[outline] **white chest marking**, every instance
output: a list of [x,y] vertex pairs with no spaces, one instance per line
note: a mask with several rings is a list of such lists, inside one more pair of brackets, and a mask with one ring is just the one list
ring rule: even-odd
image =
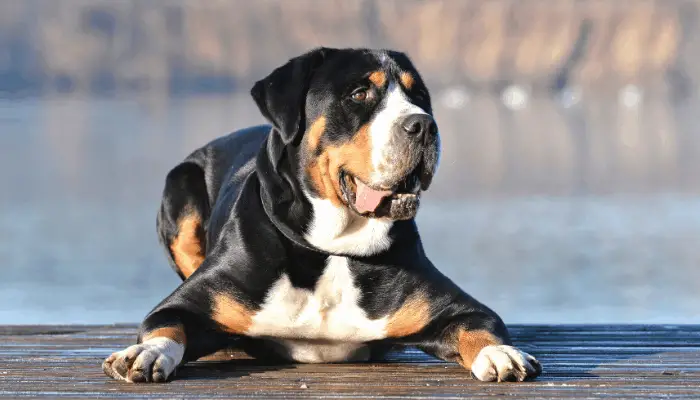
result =
[[276,339],[274,347],[278,353],[287,359],[303,363],[318,363],[337,362],[352,361],[356,362],[367,361],[370,356],[370,350],[368,346],[362,343],[346,342],[316,342],[304,340],[292,340]]
[[321,362],[342,361],[351,359],[366,358],[363,342],[380,339],[386,336],[386,318],[371,320],[359,306],[360,290],[355,286],[345,257],[333,256],[328,258],[326,268],[313,291],[293,287],[288,277],[284,274],[269,292],[261,310],[253,318],[253,324],[246,333],[249,336],[270,338],[286,348],[286,355],[297,361],[306,362]]
[[391,244],[388,233],[394,222],[388,220],[362,217],[355,214],[346,207],[339,207],[332,204],[330,200],[316,198],[309,195],[308,197],[313,209],[313,219],[304,238],[313,246],[331,253],[364,256],[375,254],[388,248]]
[[360,291],[355,286],[345,257],[330,256],[325,270],[317,283],[314,291],[293,287],[288,277],[284,274],[270,290],[261,310],[253,318],[253,323],[246,334],[250,336],[265,336],[278,338],[362,342],[383,338],[385,334],[386,319],[370,320],[359,306]]

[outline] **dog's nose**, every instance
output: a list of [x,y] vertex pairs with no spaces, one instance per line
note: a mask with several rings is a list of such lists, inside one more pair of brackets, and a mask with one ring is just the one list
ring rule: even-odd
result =
[[432,116],[425,114],[412,114],[405,117],[400,124],[403,130],[409,135],[419,138],[428,135],[436,134],[437,128],[436,124]]

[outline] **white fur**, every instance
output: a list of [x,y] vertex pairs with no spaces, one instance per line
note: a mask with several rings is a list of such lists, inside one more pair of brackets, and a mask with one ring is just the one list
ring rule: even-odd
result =
[[523,380],[526,376],[530,376],[534,375],[535,368],[533,363],[536,363],[535,358],[528,354],[514,347],[505,345],[490,345],[483,348],[479,353],[472,364],[471,370],[473,375],[478,379],[482,381],[495,381],[508,374],[510,370],[524,371],[517,375],[519,380]]
[[[136,358],[133,363],[131,369],[139,369],[145,371],[149,371],[153,369],[162,369],[165,374],[165,377],[169,377],[180,363],[184,355],[185,347],[181,344],[169,338],[163,337],[156,337],[139,344],[133,345],[119,352],[114,353],[107,360],[111,360],[112,364],[118,359],[123,358],[127,356]],[[112,376],[127,382],[132,382],[129,376],[121,376],[115,373]]]
[[420,107],[412,103],[403,91],[402,87],[395,82],[391,81],[379,112],[375,116],[370,125],[369,130],[371,141],[371,156],[373,167],[373,171],[370,184],[381,185],[386,179],[386,171],[392,169],[392,165],[396,164],[394,158],[402,155],[397,153],[392,143],[393,135],[402,134],[399,129],[396,129],[396,125],[401,118],[412,114],[427,114],[427,112]]
[[294,287],[287,276],[283,275],[270,290],[261,309],[253,318],[253,323],[245,335],[256,337],[268,337],[283,345],[292,359],[302,362],[329,362],[356,359],[363,349],[363,342],[380,339],[386,336],[386,318],[371,320],[359,306],[360,291],[355,285],[345,257],[329,256],[326,268],[313,291]]
[[330,253],[346,255],[365,256],[376,254],[389,248],[391,242],[388,236],[388,232],[393,223],[390,219],[366,218],[358,215],[348,208],[332,204],[330,200],[316,198],[309,195],[309,200],[313,209],[313,217],[304,239],[314,246]]
[[368,361],[370,354],[369,348],[365,343],[347,342],[316,342],[305,340],[274,340],[282,349],[280,353],[291,360],[302,363],[354,362]]
[[387,53],[383,51],[379,51],[375,53],[375,56],[380,63],[384,66],[386,66],[390,64],[388,63],[393,63],[393,60],[389,57]]

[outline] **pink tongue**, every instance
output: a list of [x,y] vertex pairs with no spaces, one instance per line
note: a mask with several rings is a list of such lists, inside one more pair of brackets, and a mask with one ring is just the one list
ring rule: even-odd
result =
[[355,206],[356,210],[361,213],[372,212],[376,210],[383,198],[392,194],[392,192],[388,190],[374,190],[358,180],[355,180],[357,187]]

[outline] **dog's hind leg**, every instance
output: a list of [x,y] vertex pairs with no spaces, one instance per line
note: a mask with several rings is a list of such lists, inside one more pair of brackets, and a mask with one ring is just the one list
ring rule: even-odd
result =
[[205,231],[210,211],[204,171],[199,165],[187,161],[178,165],[169,172],[167,176],[161,204],[157,219],[157,229],[160,242],[165,248],[170,265],[183,280],[187,279],[200,265],[204,259],[206,252],[206,238]]

